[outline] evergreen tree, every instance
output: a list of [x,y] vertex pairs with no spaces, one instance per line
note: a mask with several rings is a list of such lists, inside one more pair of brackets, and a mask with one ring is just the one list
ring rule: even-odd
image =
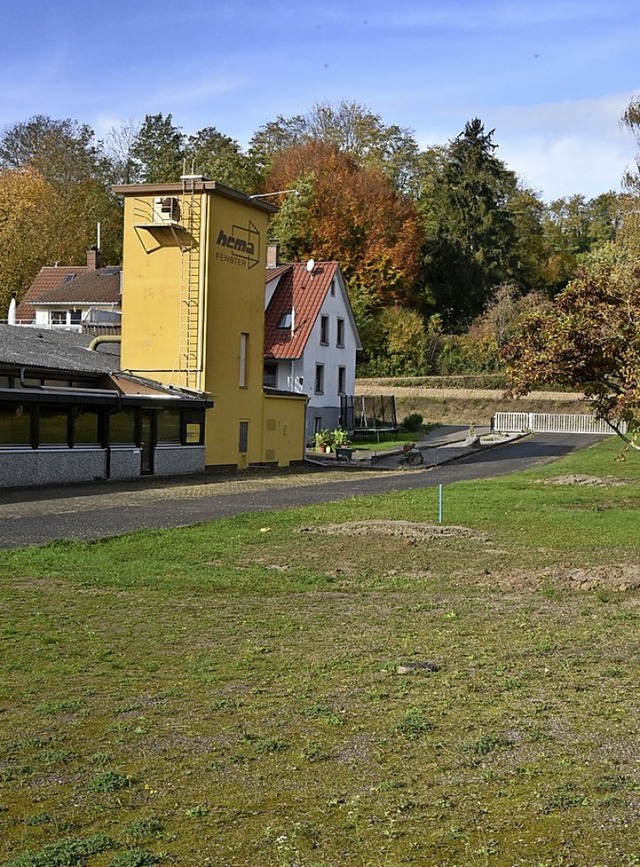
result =
[[515,224],[509,203],[517,188],[516,178],[494,154],[493,131],[486,133],[481,120],[475,119],[466,124],[464,132],[443,149],[432,154],[427,166],[431,173],[423,187],[420,205],[426,236],[424,251],[424,274],[427,292],[425,298],[446,316],[446,325],[461,327],[482,310],[494,286],[512,279],[517,268]]

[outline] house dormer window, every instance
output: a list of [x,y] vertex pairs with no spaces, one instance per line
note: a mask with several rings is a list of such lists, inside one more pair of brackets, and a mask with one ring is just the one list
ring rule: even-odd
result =
[[293,319],[291,310],[281,315],[277,324],[277,328],[282,329],[291,329]]

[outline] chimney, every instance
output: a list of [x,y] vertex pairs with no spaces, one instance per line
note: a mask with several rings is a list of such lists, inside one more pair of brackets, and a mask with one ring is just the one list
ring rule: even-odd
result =
[[278,267],[280,263],[279,258],[279,244],[275,243],[271,243],[267,245],[267,254],[266,265],[267,269],[272,269]]
[[101,266],[101,258],[100,251],[94,244],[87,252],[87,269],[91,271],[99,269]]

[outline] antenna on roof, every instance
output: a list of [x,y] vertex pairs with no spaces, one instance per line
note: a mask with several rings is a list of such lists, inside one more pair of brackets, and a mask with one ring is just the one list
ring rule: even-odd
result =
[[315,261],[312,257],[307,261],[306,266],[306,268],[307,272],[312,273],[315,266]]

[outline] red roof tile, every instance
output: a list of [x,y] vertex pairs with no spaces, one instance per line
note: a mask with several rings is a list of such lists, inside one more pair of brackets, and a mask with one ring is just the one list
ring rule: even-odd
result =
[[[265,356],[270,358],[289,359],[297,359],[301,357],[328,291],[338,269],[338,263],[333,261],[315,263],[312,272],[308,271],[305,263],[293,263],[266,270],[266,283],[270,282],[280,274],[278,285],[267,307],[265,315]],[[294,312],[294,328],[278,328],[278,323],[284,314]]]

